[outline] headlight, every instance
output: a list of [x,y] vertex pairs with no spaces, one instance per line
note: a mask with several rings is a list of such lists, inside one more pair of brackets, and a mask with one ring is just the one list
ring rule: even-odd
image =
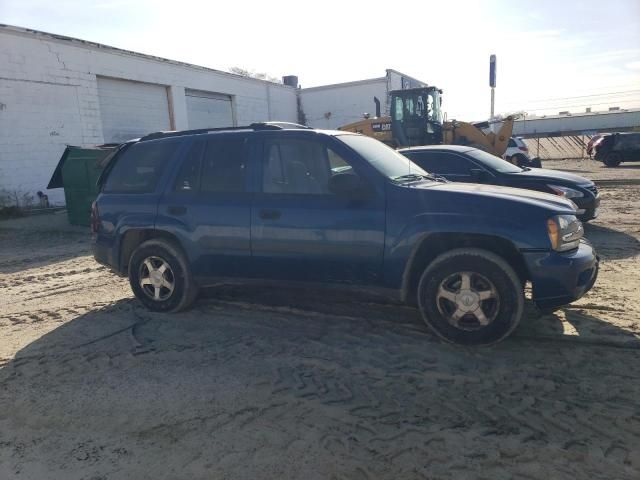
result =
[[571,250],[578,247],[579,242],[583,235],[583,227],[581,222],[573,215],[558,215],[548,219],[547,224],[548,233],[552,248],[557,251],[561,252]]
[[568,187],[548,184],[548,187],[556,194],[563,197],[568,199],[575,198],[580,198],[584,196],[582,192]]

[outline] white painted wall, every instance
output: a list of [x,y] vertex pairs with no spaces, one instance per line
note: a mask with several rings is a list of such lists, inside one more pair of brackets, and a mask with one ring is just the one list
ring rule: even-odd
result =
[[[18,81],[0,78],[0,202],[21,205],[28,203],[25,194],[35,200],[37,191],[44,191],[56,164],[67,144],[77,145],[83,143],[83,125],[79,114],[80,108],[75,86],[52,83]],[[52,189],[50,199],[63,200],[62,193]]]
[[[229,95],[233,98],[233,107],[238,125],[267,120],[297,121],[296,93],[294,88],[242,77],[200,67],[148,56],[72,39],[66,39],[13,27],[0,27],[0,192],[35,195],[38,190],[44,191],[49,179],[66,144],[86,146],[100,144],[105,142],[97,80],[98,76],[153,84],[166,89],[172,127],[178,129],[188,128],[185,88]],[[46,192],[53,203],[64,204],[62,189]]]
[[335,129],[346,124],[361,120],[365,112],[374,117],[375,113],[374,96],[380,98],[382,115],[386,115],[387,81],[386,76],[381,78],[305,89],[300,90],[303,110],[306,117],[307,125],[318,128]]
[[540,117],[529,117],[515,121],[513,131],[514,135],[528,135],[565,132],[574,132],[578,133],[587,132],[593,133],[607,130],[614,131],[618,129],[624,130],[640,126],[640,109],[634,109],[627,111],[611,111],[584,113],[578,113],[571,115]]

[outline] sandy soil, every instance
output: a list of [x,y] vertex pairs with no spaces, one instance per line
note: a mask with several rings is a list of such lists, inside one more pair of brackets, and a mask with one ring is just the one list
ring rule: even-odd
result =
[[150,314],[133,299],[126,281],[111,274],[91,259],[86,229],[66,226],[63,214],[0,222],[0,479],[202,479],[206,478],[405,479],[560,479],[632,479],[640,476],[640,188],[640,164],[613,170],[585,162],[547,162],[545,166],[575,170],[602,181],[602,214],[586,230],[602,257],[601,275],[594,289],[583,299],[553,315],[540,316],[530,305],[516,336],[490,349],[464,349],[442,344],[426,331],[414,310],[367,296],[337,295],[319,297],[315,292],[231,287],[208,289],[192,311],[177,315]]

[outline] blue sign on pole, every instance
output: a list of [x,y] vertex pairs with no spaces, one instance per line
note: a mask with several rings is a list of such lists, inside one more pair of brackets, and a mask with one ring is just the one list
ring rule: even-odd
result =
[[491,55],[490,58],[490,70],[489,83],[490,87],[496,87],[496,55]]

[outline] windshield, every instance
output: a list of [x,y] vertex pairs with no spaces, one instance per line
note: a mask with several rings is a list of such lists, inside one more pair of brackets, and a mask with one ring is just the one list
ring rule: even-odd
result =
[[502,173],[518,173],[524,171],[523,169],[504,160],[496,156],[478,149],[471,149],[471,150],[464,152],[492,170]]
[[412,93],[402,93],[394,97],[394,103],[392,111],[395,120],[401,121],[409,119],[425,119],[433,122],[442,123],[442,115],[440,107],[441,101],[439,90],[433,90],[428,92],[424,91]]
[[336,137],[354,150],[359,154],[381,173],[388,178],[393,180],[410,175],[423,176],[429,176],[427,172],[407,158],[381,142],[369,137],[358,135],[341,135]]

